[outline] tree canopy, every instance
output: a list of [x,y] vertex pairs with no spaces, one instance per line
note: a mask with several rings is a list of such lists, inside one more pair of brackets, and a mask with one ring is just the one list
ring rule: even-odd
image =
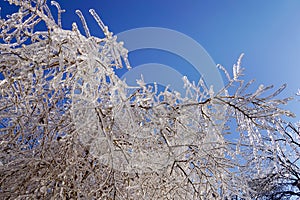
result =
[[[286,85],[274,90],[272,86],[260,85],[255,91],[251,89],[253,81],[248,82],[242,81],[243,69],[241,63],[242,55],[233,67],[232,75],[222,66],[218,66],[227,79],[225,87],[219,91],[214,91],[213,87],[208,87],[201,78],[197,84],[183,77],[185,95],[167,89],[159,91],[156,85],[147,85],[142,79],[138,81],[139,87],[131,88],[116,75],[115,71],[124,66],[131,70],[126,49],[108,29],[94,10],[89,10],[106,37],[102,38],[91,36],[83,15],[77,10],[86,34],[80,33],[75,22],[72,26],[72,30],[64,30],[61,25],[61,15],[63,11],[57,2],[50,2],[58,9],[58,17],[53,17],[46,1],[38,0],[11,0],[8,2],[19,7],[18,12],[12,14],[5,19],[0,19],[0,67],[3,78],[0,83],[0,195],[3,199],[32,198],[55,199],[229,199],[235,196],[246,199],[256,198],[279,199],[299,196],[299,129],[285,120],[294,114],[282,108],[291,98],[280,99],[276,96],[284,89]],[[41,24],[46,27],[44,31],[34,29]]]

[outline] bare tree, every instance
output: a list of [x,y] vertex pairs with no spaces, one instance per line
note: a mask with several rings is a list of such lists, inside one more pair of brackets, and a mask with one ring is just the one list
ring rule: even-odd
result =
[[[286,151],[280,144],[280,138],[285,137],[285,131],[282,127],[282,117],[294,115],[288,111],[281,109],[281,105],[287,103],[290,99],[275,99],[285,86],[270,94],[266,94],[272,87],[259,86],[254,93],[246,93],[252,81],[245,84],[240,78],[242,74],[241,57],[233,67],[233,78],[223,67],[219,66],[228,79],[228,84],[220,91],[214,91],[212,87],[207,87],[202,79],[196,85],[183,78],[186,91],[186,96],[167,90],[158,93],[156,86],[152,87],[139,80],[139,88],[130,88],[113,73],[125,63],[126,67],[131,68],[127,59],[127,51],[103,23],[94,10],[89,10],[104,33],[104,39],[91,36],[81,12],[77,11],[85,30],[85,36],[80,33],[75,22],[72,30],[64,30],[61,26],[61,15],[63,11],[57,2],[51,2],[58,10],[57,23],[54,19],[46,2],[41,0],[8,1],[19,7],[19,11],[0,21],[0,37],[2,41],[0,48],[0,67],[4,78],[0,83],[0,163],[0,195],[2,199],[30,199],[34,198],[53,199],[225,199],[235,195],[248,199],[255,192],[247,180],[264,176],[280,166],[279,154]],[[45,23],[46,31],[36,31],[35,26],[41,23]]]
[[[299,140],[300,136],[299,127],[300,126],[289,123],[285,128],[285,133],[282,138],[278,138],[277,140],[282,148],[283,146],[285,151],[277,152],[277,156],[279,164],[278,169],[259,178],[250,181],[250,185],[256,193],[252,195],[258,199],[270,199],[275,200],[300,198],[300,161],[299,163],[300,155],[300,145]],[[274,153],[273,151],[269,153]]]

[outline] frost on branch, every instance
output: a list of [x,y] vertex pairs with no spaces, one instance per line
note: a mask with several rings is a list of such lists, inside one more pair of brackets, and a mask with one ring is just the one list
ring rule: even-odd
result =
[[[250,177],[262,177],[267,171],[278,170],[277,153],[283,151],[277,139],[283,136],[282,116],[293,115],[279,107],[290,99],[277,100],[273,99],[284,87],[269,95],[264,95],[271,87],[260,86],[254,93],[247,94],[247,89],[252,83],[245,83],[239,78],[242,74],[241,58],[233,68],[233,77],[221,66],[228,79],[228,85],[219,92],[207,87],[202,79],[196,84],[184,78],[186,94],[182,96],[167,89],[159,93],[156,87],[147,86],[142,79],[138,81],[140,87],[134,91],[116,76],[114,71],[123,66],[130,67],[127,57],[127,50],[108,29],[94,10],[89,10],[104,33],[104,39],[91,36],[82,12],[76,11],[82,22],[86,37],[80,33],[77,24],[73,23],[72,30],[62,30],[60,14],[64,13],[57,2],[51,2],[58,10],[58,17],[53,17],[45,1],[8,1],[20,7],[19,11],[1,20],[0,28],[0,67],[4,78],[0,83],[0,135],[1,139],[0,168],[0,196],[6,198],[83,199],[224,199],[236,195],[247,198],[251,195],[252,190],[248,181]],[[41,23],[45,25],[45,31],[36,31],[35,27]]]
[[300,134],[299,123],[294,124],[290,123],[285,127],[285,133],[279,138],[277,140],[282,148],[277,154],[277,156],[279,163],[277,171],[271,171],[267,173],[263,174],[263,176],[252,178],[249,184],[253,191],[252,197],[256,199],[300,199],[300,164],[299,160],[300,156],[300,147],[299,138]]

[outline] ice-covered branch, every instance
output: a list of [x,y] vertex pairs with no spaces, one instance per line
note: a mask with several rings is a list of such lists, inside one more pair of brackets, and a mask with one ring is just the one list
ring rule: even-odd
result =
[[[108,29],[93,9],[89,10],[104,33],[104,39],[91,36],[82,12],[76,11],[82,22],[86,37],[80,33],[76,24],[72,24],[72,30],[62,29],[60,16],[63,11],[57,2],[51,2],[58,10],[58,23],[54,20],[45,1],[31,1],[9,1],[21,9],[1,21],[0,37],[4,40],[0,45],[0,68],[4,79],[0,81],[0,183],[1,197],[9,199],[23,198],[38,199],[174,199],[225,199],[235,195],[250,199],[253,189],[249,181],[249,176],[259,179],[276,168],[279,173],[281,161],[286,164],[288,160],[278,156],[289,151],[282,146],[283,140],[294,148],[298,140],[295,135],[287,134],[282,122],[284,117],[293,116],[281,107],[291,99],[275,99],[285,86],[269,94],[272,87],[261,86],[254,92],[248,91],[252,81],[245,84],[242,78],[241,56],[233,68],[233,78],[224,67],[218,66],[228,78],[228,83],[220,92],[207,87],[201,78],[197,84],[183,77],[185,96],[167,89],[159,92],[157,85],[149,86],[142,80],[138,81],[139,87],[134,91],[114,73],[116,69],[125,66],[130,68],[126,49]],[[35,26],[40,23],[46,23],[45,31],[36,31]]]

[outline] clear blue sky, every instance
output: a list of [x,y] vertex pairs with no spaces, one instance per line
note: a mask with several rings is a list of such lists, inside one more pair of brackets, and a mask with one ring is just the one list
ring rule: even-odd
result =
[[[230,70],[233,64],[241,53],[246,53],[243,61],[243,65],[246,69],[246,79],[256,78],[258,84],[263,83],[267,85],[272,84],[278,87],[283,83],[287,83],[288,87],[284,94],[289,95],[295,94],[300,86],[300,0],[194,0],[181,1],[181,0],[102,0],[98,1],[92,0],[60,0],[59,2],[62,8],[68,11],[63,14],[63,28],[70,29],[72,20],[79,23],[75,10],[80,9],[86,17],[92,34],[101,36],[101,33],[95,22],[88,12],[89,8],[94,8],[104,21],[114,33],[118,33],[130,29],[142,27],[162,27],[172,29],[183,33],[193,38],[204,47],[217,64],[221,64]],[[131,61],[134,65],[143,62],[163,62],[170,64],[175,61],[184,64],[184,61],[178,61],[178,58],[162,53],[161,55],[151,56],[137,53],[136,55],[132,55]],[[290,104],[289,108],[300,116],[300,102]],[[8,3],[1,1],[0,5],[2,8],[2,18],[8,11]]]

